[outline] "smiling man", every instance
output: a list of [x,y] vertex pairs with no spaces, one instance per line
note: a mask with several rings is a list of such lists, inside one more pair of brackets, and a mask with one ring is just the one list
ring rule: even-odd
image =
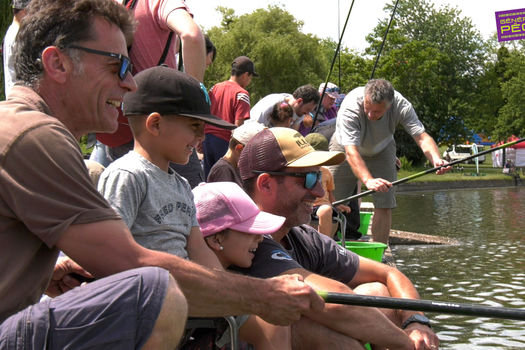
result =
[[[149,250],[136,243],[126,225],[94,187],[86,169],[77,139],[83,134],[96,131],[111,132],[117,128],[117,109],[126,93],[138,89],[131,75],[127,47],[133,32],[133,21],[128,10],[112,0],[32,0],[17,37],[15,68],[19,81],[6,101],[0,102],[0,246],[0,349],[51,349],[82,348],[105,349],[174,349],[183,331],[187,315],[199,317],[245,314],[258,314],[268,321],[285,325],[299,318],[303,313],[322,308],[323,301],[297,276],[267,280],[250,278],[204,267],[170,254]],[[80,281],[74,274],[98,279],[78,288]],[[55,264],[60,250],[69,256]],[[44,291],[53,298],[38,303]]]
[[[309,143],[296,130],[276,127],[261,131],[246,144],[239,161],[239,168],[246,190],[261,210],[285,217],[285,222],[281,228],[260,243],[250,268],[237,270],[254,276],[267,278],[279,275],[299,274],[316,290],[407,298],[416,299],[420,297],[408,278],[395,268],[361,257],[337,245],[335,241],[306,225],[310,220],[314,200],[323,195],[320,166],[338,164],[344,161],[344,152],[315,151]],[[293,348],[300,349],[362,349],[361,343],[370,342],[379,348],[424,350],[437,348],[439,341],[430,328],[430,322],[420,312],[383,310],[331,304],[327,304],[322,312],[310,313],[294,324],[292,330]]]
[[[396,207],[395,191],[391,183],[397,179],[396,160],[396,147],[394,135],[397,126],[402,125],[405,130],[415,141],[424,153],[431,164],[434,168],[448,163],[441,158],[437,145],[433,139],[425,130],[410,102],[392,87],[391,83],[382,79],[369,80],[365,87],[359,87],[351,91],[345,98],[338,113],[335,132],[332,137],[330,145],[331,150],[345,152],[347,161],[339,165],[330,167],[335,184],[334,198],[338,200],[346,198],[352,195],[358,179],[369,189],[374,191],[374,219],[372,225],[372,240],[388,244],[391,224],[391,210]],[[448,166],[439,170],[436,174],[441,174],[449,170]]]

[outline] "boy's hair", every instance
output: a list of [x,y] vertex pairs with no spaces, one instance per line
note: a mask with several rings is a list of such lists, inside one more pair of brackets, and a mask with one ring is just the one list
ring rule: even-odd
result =
[[237,145],[242,145],[242,143],[237,140],[236,139],[232,137],[231,139],[230,137],[229,145],[229,149],[233,151]]
[[283,101],[284,102],[279,102],[274,105],[271,112],[269,117],[271,122],[276,123],[281,123],[293,117],[293,109],[287,102]]
[[135,24],[132,14],[123,6],[112,0],[32,0],[27,9],[28,13],[19,30],[14,54],[16,78],[29,86],[34,87],[43,74],[43,67],[41,59],[41,54],[46,47],[55,46],[65,50],[70,45],[77,42],[96,39],[93,29],[93,21],[97,18],[102,18],[120,28],[124,34],[128,45],[132,42]]
[[205,35],[205,40],[206,54],[212,53],[212,62],[215,60],[217,52],[216,48],[213,43],[207,35]]

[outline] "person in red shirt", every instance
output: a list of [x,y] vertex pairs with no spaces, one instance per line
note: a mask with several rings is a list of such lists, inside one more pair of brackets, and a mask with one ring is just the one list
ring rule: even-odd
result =
[[[245,120],[250,118],[250,99],[248,91],[246,89],[251,82],[253,76],[259,76],[255,71],[254,63],[247,56],[241,56],[234,59],[232,66],[230,78],[226,81],[216,84],[211,88],[209,93],[211,105],[211,113],[218,116],[224,120],[239,126],[243,124]],[[225,130],[208,125],[205,128],[205,138],[203,143],[204,167],[205,177],[207,177],[212,166],[226,153],[231,135],[231,131]]]

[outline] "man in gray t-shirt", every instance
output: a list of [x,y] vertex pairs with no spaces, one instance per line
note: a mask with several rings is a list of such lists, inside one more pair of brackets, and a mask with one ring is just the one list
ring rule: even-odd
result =
[[[351,196],[358,180],[369,189],[374,191],[374,218],[372,226],[372,233],[374,241],[388,243],[391,224],[391,209],[396,207],[395,192],[391,183],[397,179],[396,165],[396,146],[394,138],[394,133],[397,126],[402,125],[405,130],[415,141],[434,168],[448,163],[441,158],[437,145],[431,136],[427,133],[418,118],[410,102],[403,97],[400,93],[394,90],[390,82],[381,79],[369,80],[365,87],[359,87],[351,91],[345,98],[338,113],[335,132],[331,139],[330,150],[345,151],[347,162],[329,168],[333,175],[335,186],[334,195],[337,201]],[[449,167],[438,170],[438,174],[448,171]]]

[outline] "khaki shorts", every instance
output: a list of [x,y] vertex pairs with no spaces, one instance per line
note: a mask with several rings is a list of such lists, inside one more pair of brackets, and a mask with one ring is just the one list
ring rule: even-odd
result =
[[[368,169],[374,178],[382,178],[392,182],[397,180],[397,172],[395,167],[396,153],[396,146],[394,140],[382,151],[378,154],[372,157],[362,156]],[[357,178],[353,173],[347,161],[337,165],[327,167],[333,175],[335,187],[334,194],[335,199],[338,200],[351,197],[357,182]],[[396,208],[395,187],[392,187],[389,192],[375,192],[372,194],[375,208]],[[340,151],[344,152],[344,147],[336,143],[330,142],[330,151]]]

